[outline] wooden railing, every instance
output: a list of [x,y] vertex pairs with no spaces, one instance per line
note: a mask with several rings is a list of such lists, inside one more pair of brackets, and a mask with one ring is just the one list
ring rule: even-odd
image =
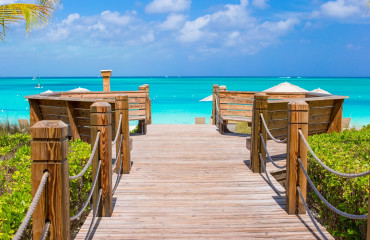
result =
[[[58,239],[65,240],[70,239],[70,219],[75,220],[76,218],[70,217],[69,198],[69,181],[75,179],[76,176],[70,177],[67,157],[68,151],[68,126],[60,120],[44,120],[34,123],[31,129],[31,134],[32,140],[31,145],[32,171],[32,193],[35,197],[35,192],[39,188],[40,182],[45,172],[49,172],[46,185],[44,189],[33,213],[33,239],[40,239],[46,228],[49,235],[49,239]],[[92,152],[92,179],[96,181],[92,188],[92,200],[94,212],[94,217],[110,217],[112,213],[112,170],[112,113],[111,104],[107,102],[97,102],[90,105],[90,125],[92,149],[94,144],[98,144],[95,151]],[[127,95],[121,95],[116,98],[116,110],[115,114],[120,116],[121,126],[115,127],[120,130],[113,135],[117,137],[123,141],[116,144],[121,146],[117,151],[119,157],[116,159],[117,181],[119,181],[121,172],[123,173],[129,173],[131,164],[130,157],[130,148],[128,122],[128,105],[129,99]],[[119,169],[123,169],[120,173]]]
[[[56,93],[27,96],[30,107],[30,125],[32,126],[39,121],[44,120],[61,120],[69,126],[68,135],[74,139],[81,139],[87,142],[91,143],[90,128],[90,106],[95,102],[106,102],[110,103],[113,115],[116,110],[120,95],[124,94],[128,96],[129,120],[132,121],[139,121],[139,132],[146,133],[147,129],[147,124],[151,124],[151,102],[149,96],[149,85],[144,85],[139,87],[139,91],[121,91],[99,92],[60,92]],[[116,113],[112,120],[113,124],[113,132],[115,129],[115,122],[118,122],[118,116]]]

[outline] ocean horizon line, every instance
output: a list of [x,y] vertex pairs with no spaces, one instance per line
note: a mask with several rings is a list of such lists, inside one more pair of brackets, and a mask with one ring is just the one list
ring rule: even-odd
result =
[[[332,78],[336,79],[347,78],[370,78],[370,76],[261,76],[263,75],[255,76],[237,76],[227,75],[209,76],[205,75],[199,76],[183,75],[185,76],[177,75],[167,75],[169,76],[163,75],[156,75],[152,76],[111,76],[111,78],[272,78],[289,79],[293,79],[316,78]],[[40,76],[40,78],[58,78],[56,79],[63,78],[103,78],[100,76]],[[0,79],[9,79],[28,78],[39,77],[39,75],[34,75],[36,76],[0,76]]]

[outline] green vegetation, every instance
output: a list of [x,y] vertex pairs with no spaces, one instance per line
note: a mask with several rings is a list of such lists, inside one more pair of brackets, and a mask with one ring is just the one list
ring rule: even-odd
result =
[[5,123],[1,122],[0,125],[0,137],[3,136],[11,134],[20,133],[29,133],[29,126],[23,126],[22,128],[16,124],[13,124],[9,122],[9,120],[8,119]]
[[136,126],[132,131],[131,129],[130,133],[137,133],[139,129],[137,124]]
[[26,32],[28,32],[33,28],[41,27],[47,23],[49,18],[51,17],[56,5],[59,3],[59,0],[36,0],[35,3],[22,3],[2,4],[0,3],[0,41],[4,40],[5,34],[5,30],[7,30],[9,25],[13,24],[18,22],[25,21],[26,25]]
[[[311,147],[318,157],[329,167],[343,173],[358,173],[370,170],[370,125],[360,130],[346,130],[341,133],[314,135],[309,137],[309,142]],[[332,205],[345,212],[355,214],[367,214],[369,187],[369,177],[363,177],[351,179],[339,177],[330,173],[319,165],[309,153],[308,155],[308,167],[310,177],[320,192]],[[336,239],[366,239],[366,221],[358,220],[353,220],[342,217],[331,211],[323,204],[313,192],[309,192],[308,199],[310,206],[318,213],[318,217]]]
[[237,133],[246,134],[251,134],[251,127],[249,127],[247,122],[239,122],[238,124],[237,122],[237,127],[236,131]]
[[[0,138],[0,229],[0,239],[11,239],[20,225],[27,211],[32,200],[31,189],[31,161],[30,136],[27,134],[18,134],[12,135],[5,135]],[[74,215],[82,206],[88,194],[91,187],[91,166],[86,174],[81,178],[70,182],[70,199],[71,215]],[[69,166],[69,175],[76,175],[84,166],[90,155],[90,145],[77,139],[77,141],[69,143],[69,152],[68,156]],[[24,235],[24,239],[31,239],[31,225],[29,225]],[[72,223],[72,231],[77,228],[80,222],[76,221]]]

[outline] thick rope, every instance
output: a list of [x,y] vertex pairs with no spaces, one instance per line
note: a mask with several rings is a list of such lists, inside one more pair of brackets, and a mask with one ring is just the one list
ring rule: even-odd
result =
[[303,195],[299,186],[297,186],[297,190],[299,194],[305,208],[310,218],[317,230],[324,239],[326,240],[328,239],[319,227],[316,221],[313,217],[311,212],[308,207],[306,202],[305,201],[303,197]]
[[43,175],[38,188],[32,202],[26,215],[24,219],[13,238],[13,240],[18,240],[22,237],[23,233],[27,226],[38,203],[45,186],[48,178],[49,177],[49,173],[47,170]]
[[366,220],[368,217],[368,215],[361,215],[349,214],[342,211],[336,208],[332,205],[322,196],[313,183],[309,177],[302,163],[300,158],[298,158],[298,161],[304,174],[306,177],[308,182],[312,189],[320,199],[322,201],[323,201],[326,206],[333,211],[338,214],[344,217],[352,219],[361,220]]
[[287,192],[285,191],[281,191],[276,188],[273,184],[269,177],[267,172],[262,158],[262,154],[260,152],[259,154],[259,158],[262,166],[267,178],[270,185],[272,187],[274,191],[280,194],[284,194]]
[[99,144],[100,135],[100,131],[99,130],[96,139],[92,152],[88,161],[82,170],[77,175],[73,176],[69,176],[69,179],[70,181],[75,180],[83,176],[86,172],[90,165],[91,165],[92,161],[93,158],[97,149],[97,147]]
[[77,214],[71,217],[70,216],[70,221],[73,221],[79,218],[85,210],[88,205],[93,194],[94,190],[95,189],[98,178],[101,168],[101,160],[99,160],[98,164],[98,168],[97,168],[94,181],[88,196],[81,209]]
[[275,162],[270,156],[266,146],[265,142],[263,138],[262,133],[260,133],[260,135],[261,141],[267,155],[269,161],[276,167],[280,169],[285,169],[286,167],[286,165],[282,166],[277,165]]
[[268,134],[271,139],[278,143],[285,143],[287,142],[287,138],[286,138],[282,140],[277,139],[274,137],[272,135],[269,129],[268,128],[263,115],[261,112],[260,116],[265,129],[266,129],[267,134]]
[[365,176],[370,175],[370,171],[362,172],[363,173],[353,174],[341,173],[337,171],[332,169],[323,163],[317,156],[311,148],[308,143],[303,134],[301,130],[299,128],[299,133],[304,143],[308,149],[311,154],[314,158],[323,168],[332,173],[338,176],[348,178],[353,178]]
[[[117,164],[119,153],[121,152],[121,148],[123,140],[123,134],[121,134],[119,145],[119,147],[118,147],[116,156],[115,161],[112,165],[112,169],[115,169]],[[121,160],[122,162],[122,159]]]
[[93,217],[91,221],[87,234],[85,237],[85,239],[88,239],[89,238],[90,232],[92,228],[93,224],[97,214],[97,210],[98,211],[102,196],[102,189],[99,189],[98,201],[95,210],[94,208]]
[[113,196],[118,186],[120,179],[122,166],[123,164],[123,156],[122,156],[119,168],[117,175],[117,176],[116,180],[115,185],[112,191],[112,194]]
[[115,138],[112,143],[112,145],[115,145],[118,139],[118,137],[120,134],[122,122],[122,114],[121,112],[120,116],[118,128],[116,132],[116,134]]
[[50,221],[47,221],[45,224],[42,234],[40,238],[40,240],[46,240],[47,237],[49,233],[50,227],[50,223],[51,225]]

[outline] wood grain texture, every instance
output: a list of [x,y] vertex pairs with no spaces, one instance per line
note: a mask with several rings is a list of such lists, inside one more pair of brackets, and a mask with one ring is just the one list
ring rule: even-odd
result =
[[77,128],[77,123],[76,116],[73,114],[75,109],[73,102],[71,102],[67,101],[66,104],[67,112],[68,116],[73,139],[80,139],[80,135]]
[[98,160],[101,160],[100,183],[100,187],[99,185],[95,188],[93,198],[93,203],[94,207],[96,206],[99,188],[102,187],[102,197],[101,202],[98,213],[98,216],[110,217],[112,212],[112,138],[111,115],[111,107],[109,103],[103,102],[98,102],[91,105],[91,129],[92,143],[94,145],[98,130],[100,132],[100,136],[99,145],[93,159],[93,180],[94,178],[98,163]]
[[342,121],[343,109],[343,105],[344,99],[334,100],[334,106],[332,111],[331,114],[329,126],[327,132],[327,133],[340,132],[342,131]]
[[[147,135],[136,135],[132,136],[135,142],[131,157],[134,163],[130,174],[123,177],[120,182],[113,198],[114,208],[111,218],[98,218],[97,223],[93,225],[92,239],[204,239],[212,240],[237,239],[317,239],[319,235],[308,216],[304,214],[299,217],[287,214],[285,210],[285,198],[276,194],[260,174],[254,174],[246,165],[250,161],[249,152],[245,145],[245,136],[238,136],[231,134],[220,135],[214,125],[157,125],[153,124],[148,127]],[[279,156],[286,151],[284,144],[278,144],[268,141],[272,157]],[[84,239],[92,218],[91,212],[77,236],[76,240]],[[271,179],[279,189],[283,190],[273,178]],[[278,163],[285,164],[284,156]],[[329,239],[333,238],[326,233]]]
[[307,167],[307,150],[301,139],[299,135],[299,129],[301,129],[306,138],[308,135],[308,113],[309,105],[304,101],[296,101],[288,104],[289,114],[288,136],[287,149],[286,187],[287,186],[286,193],[286,209],[289,214],[305,213],[305,210],[299,197],[296,188],[296,187],[300,185],[302,193],[305,198],[306,195],[306,188],[307,182],[299,166],[298,159],[300,157],[304,166]]
[[32,196],[34,197],[40,183],[42,177],[45,171],[49,171],[49,176],[45,188],[33,215],[33,239],[40,239],[46,220],[51,221],[49,239],[70,239],[69,204],[69,179],[67,154],[68,150],[68,143],[66,138],[67,134],[67,125],[60,121],[40,121],[31,128],[31,136],[33,140],[31,144],[31,156],[33,162],[31,166],[32,190]]
[[[129,174],[131,167],[130,149],[129,136],[130,135],[129,130],[128,106],[128,97],[127,95],[124,95],[116,97],[116,129],[118,129],[118,124],[121,113],[122,115],[121,133],[123,136],[123,141],[122,143],[118,160],[116,167],[116,172],[120,171],[119,170],[120,162],[123,161],[121,171],[121,173]],[[118,151],[119,144],[119,140],[118,139],[116,146],[116,151]]]

